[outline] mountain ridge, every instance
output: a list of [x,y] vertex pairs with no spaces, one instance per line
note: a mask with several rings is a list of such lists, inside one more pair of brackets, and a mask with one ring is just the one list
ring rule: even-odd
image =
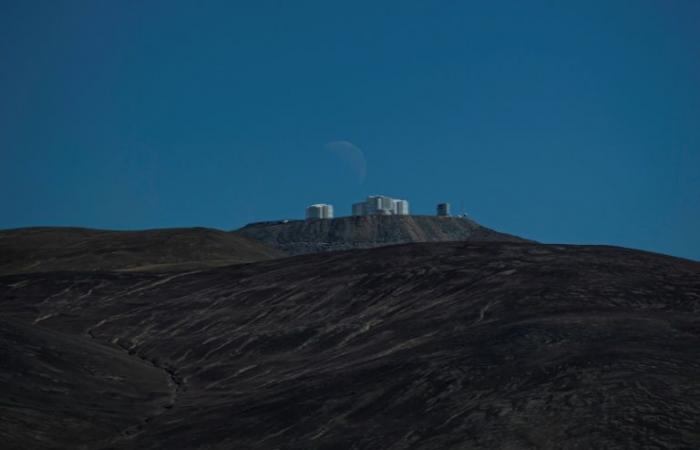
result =
[[129,231],[103,230],[75,227],[30,227],[0,230],[0,273],[51,271],[56,270],[113,270],[168,271],[186,270],[250,262],[287,256],[283,252],[236,233],[202,227],[154,229]]

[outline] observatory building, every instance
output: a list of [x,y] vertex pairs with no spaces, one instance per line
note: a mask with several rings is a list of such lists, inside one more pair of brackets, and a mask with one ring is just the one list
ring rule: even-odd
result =
[[329,204],[314,204],[306,207],[306,219],[333,219],[333,206]]
[[409,215],[409,205],[408,201],[400,199],[395,199],[387,196],[379,195],[367,197],[366,201],[353,204],[352,207],[352,216],[358,216],[381,215]]

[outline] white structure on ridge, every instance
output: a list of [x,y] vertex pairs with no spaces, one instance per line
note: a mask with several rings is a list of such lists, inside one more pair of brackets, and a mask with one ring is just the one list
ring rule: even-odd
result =
[[409,215],[409,204],[407,200],[398,199],[394,199],[394,210],[396,215]]
[[394,199],[387,196],[377,195],[375,196],[370,196],[363,202],[356,203],[352,205],[352,215],[355,216],[382,215],[409,215],[409,205],[408,201],[400,199]]
[[306,208],[306,219],[333,219],[333,206],[329,204],[313,204]]

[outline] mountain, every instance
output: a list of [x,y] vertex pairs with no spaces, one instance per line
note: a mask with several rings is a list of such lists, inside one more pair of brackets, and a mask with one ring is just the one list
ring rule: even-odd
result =
[[411,242],[482,240],[525,241],[519,238],[485,228],[466,218],[418,216],[371,216],[367,217],[348,217],[328,220],[281,221],[250,224],[237,231],[230,232],[205,228],[181,228],[134,231],[114,231],[69,227],[41,227],[0,230],[0,274],[57,271],[169,271],[193,270],[266,260],[298,254],[357,248],[366,248]]
[[312,254],[192,272],[113,272],[29,273],[0,276],[0,437],[4,448],[263,449],[425,449],[700,448],[700,263],[622,248],[477,241],[411,244],[364,250]]
[[0,230],[0,273],[33,272],[64,270],[82,271],[111,270],[166,271],[196,269],[257,261],[285,256],[282,252],[239,234],[204,228],[161,229],[141,231],[108,231],[80,228],[46,227]]
[[475,241],[512,241],[519,242],[527,240],[521,238],[492,230],[482,226],[470,219],[461,217],[415,216],[355,216],[330,219],[323,219],[263,222],[250,224],[238,230],[240,234],[253,238],[269,246],[277,248],[291,255],[330,251],[367,248],[414,242]]

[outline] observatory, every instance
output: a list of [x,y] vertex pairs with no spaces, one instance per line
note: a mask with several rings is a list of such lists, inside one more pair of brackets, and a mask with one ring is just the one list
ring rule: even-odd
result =
[[407,200],[397,199],[381,195],[373,195],[367,197],[367,199],[363,202],[356,203],[352,205],[352,216],[358,216],[383,215],[409,215],[409,204]]
[[332,219],[334,214],[333,213],[333,206],[329,204],[314,204],[306,207],[306,219]]

